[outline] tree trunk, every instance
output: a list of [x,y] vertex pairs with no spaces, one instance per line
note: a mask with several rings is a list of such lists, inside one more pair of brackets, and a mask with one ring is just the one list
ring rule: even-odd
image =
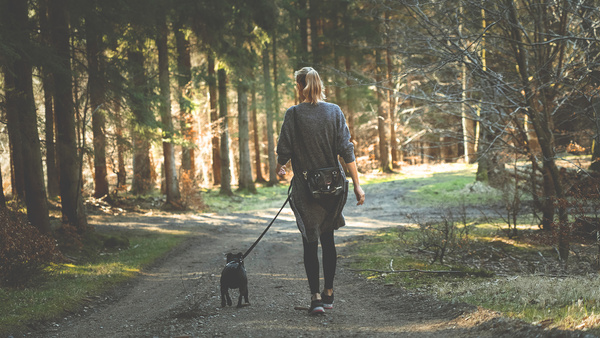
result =
[[[42,85],[44,93],[45,121],[46,170],[47,192],[49,198],[54,198],[60,195],[59,181],[59,174],[56,157],[55,132],[54,102],[53,101],[53,81],[51,72],[49,66],[44,65],[41,68]],[[42,42],[47,45],[51,45],[50,34],[47,13],[47,5],[46,1],[40,1],[39,6],[39,19]]]
[[3,182],[1,166],[0,167],[0,208],[6,208],[6,200],[3,188]]
[[546,165],[543,165],[541,169],[542,170],[543,188],[543,200],[541,204],[542,217],[541,226],[543,230],[550,231],[554,222],[555,212],[555,193],[553,181],[551,173],[549,169]]
[[[274,30],[272,37],[272,44],[273,66],[273,88],[277,89],[279,87],[278,74],[277,41],[277,30]],[[280,104],[279,91],[274,89],[273,102],[273,112],[275,123],[275,133],[278,134],[281,128],[282,118],[280,111]]]
[[351,52],[348,46],[351,39],[350,25],[349,22],[351,18],[348,12],[348,2],[342,2],[340,11],[342,12],[342,23],[343,27],[342,32],[343,36],[342,37],[344,45],[343,50],[345,74],[346,78],[345,101],[345,108],[344,112],[346,116],[347,124],[351,135],[350,141],[355,145],[355,153],[358,153],[358,143],[355,131],[354,116],[354,105],[353,98],[352,83],[350,75],[352,71],[351,64]]
[[383,172],[391,172],[391,167],[389,157],[389,149],[387,137],[388,133],[387,134],[388,119],[387,112],[384,106],[386,99],[382,88],[378,88],[382,82],[382,71],[380,67],[381,61],[381,52],[378,48],[375,52],[376,54],[376,91],[378,102],[378,108],[377,112],[378,120],[378,131],[379,141],[378,145],[379,151],[379,156],[380,170]]
[[218,74],[219,107],[219,117],[220,123],[219,130],[221,131],[220,140],[220,147],[221,161],[220,165],[221,171],[221,179],[220,194],[231,196],[233,193],[231,189],[231,172],[230,168],[229,145],[228,113],[227,101],[227,80],[225,68],[219,68],[217,72]]
[[[535,96],[527,66],[527,53],[523,50],[522,37],[514,3],[509,3],[508,19],[512,26],[512,35],[516,40],[517,44],[514,50],[515,54],[515,59],[519,68],[519,73],[521,81],[523,85],[523,94],[526,105],[526,113],[530,119],[538,139],[543,158],[542,160],[544,173],[548,173],[552,181],[555,197],[558,202],[558,220],[559,224],[558,235],[558,250],[561,260],[566,262],[569,256],[570,236],[570,231],[567,210],[565,206],[565,196],[558,169],[555,162],[556,154],[553,134],[551,129],[552,121],[546,113],[540,109],[540,104],[537,102],[543,102],[541,106],[546,108],[544,99],[547,99],[543,92]],[[549,200],[552,196],[546,196],[546,188],[544,198]]]
[[[474,134],[473,121],[467,117],[467,111],[468,107],[467,102],[467,77],[466,56],[464,61],[461,65],[461,98],[462,102],[460,106],[463,138],[464,158],[466,163],[474,163],[475,159],[474,154],[475,151],[474,146]],[[459,25],[459,33],[462,37],[462,22]],[[461,2],[460,9],[461,17],[463,12],[463,7]]]
[[260,148],[261,148],[259,137],[259,128],[257,114],[256,84],[253,81],[251,93],[252,101],[252,108],[251,110],[252,114],[253,130],[254,152],[255,161],[256,181],[260,183],[265,183],[266,181],[262,174],[262,165]]
[[126,141],[123,135],[123,125],[121,113],[121,106],[119,100],[115,100],[114,107],[115,125],[117,156],[117,190],[125,187],[126,185],[127,173],[126,173],[124,156],[125,152],[125,143]]
[[177,98],[180,109],[180,128],[186,143],[182,146],[181,163],[182,170],[186,172],[189,179],[193,179],[195,174],[195,165],[194,144],[196,137],[192,113],[191,88],[191,66],[190,43],[189,39],[184,35],[182,22],[176,21],[174,31],[177,53],[177,67],[178,71],[177,78],[178,87]]
[[[544,172],[547,172],[552,180],[552,185],[554,189],[555,197],[558,202],[558,215],[559,219],[558,238],[558,248],[560,259],[566,262],[568,258],[570,248],[570,228],[568,220],[568,216],[565,204],[565,195],[560,177],[558,168],[555,161],[556,153],[552,128],[552,121],[550,116],[540,108],[540,104],[537,102],[542,102],[543,109],[547,109],[548,98],[543,91],[534,96],[535,91],[533,90],[528,69],[527,54],[522,43],[523,39],[515,7],[513,2],[508,2],[509,7],[508,14],[508,21],[511,25],[512,32],[512,36],[516,41],[514,52],[516,61],[519,68],[519,73],[523,88],[523,94],[525,102],[526,112],[532,124],[537,135],[543,158],[543,166]],[[547,199],[553,196],[543,196]]]
[[600,105],[600,99],[595,97],[591,99],[591,105],[596,106],[592,109],[594,118],[594,128],[596,135],[593,139],[592,144],[592,149],[591,164],[589,169],[596,172],[600,172],[600,111],[599,113]]
[[269,181],[268,185],[271,186],[278,184],[278,180],[276,170],[276,162],[275,145],[273,125],[272,93],[273,91],[271,85],[270,76],[269,53],[268,45],[262,50],[263,72],[263,77],[265,92],[265,99],[266,119],[267,129],[266,127],[268,150],[269,172]]
[[349,130],[351,136],[350,141],[354,143],[356,149],[355,152],[357,152],[359,143],[355,133],[354,112],[354,105],[352,87],[351,88],[352,82],[349,75],[351,71],[351,64],[350,55],[346,55],[344,58],[345,68],[347,74],[346,85],[347,85],[346,92],[346,117]]
[[237,86],[238,102],[238,117],[239,139],[239,166],[240,170],[239,177],[239,190],[247,190],[254,193],[257,191],[253,181],[251,161],[249,146],[249,126],[248,109],[247,86],[242,80]]
[[319,6],[322,0],[309,0],[308,16],[310,25],[310,30],[312,61],[313,67],[317,67],[321,65],[322,60],[321,58],[320,43],[320,39],[318,26],[319,26],[321,12]]
[[130,70],[132,79],[132,86],[130,100],[130,106],[134,117],[132,124],[131,132],[133,140],[133,172],[131,192],[136,195],[146,194],[153,188],[152,171],[149,154],[150,148],[150,142],[144,132],[148,128],[148,124],[151,123],[152,117],[146,102],[148,80],[145,73],[144,64],[143,46],[139,41],[137,46],[131,46],[132,50],[128,51],[128,57],[130,64]]
[[[10,145],[11,169],[11,182],[13,198],[15,198],[20,201],[25,201],[24,157],[22,133],[18,132],[21,129],[19,117],[19,107],[14,105],[18,102],[6,98],[5,102],[7,125],[11,126],[8,130],[9,141]],[[7,88],[15,88],[16,84],[14,82],[15,76],[10,74],[10,72],[15,72],[6,66],[4,68],[4,76],[5,96],[9,95]],[[6,11],[7,15],[10,12]]]
[[176,208],[181,208],[180,194],[176,166],[175,161],[173,140],[174,134],[174,129],[172,120],[171,109],[169,64],[168,53],[168,29],[166,21],[166,11],[164,11],[159,16],[157,27],[158,31],[156,42],[158,53],[159,84],[160,90],[160,105],[159,105],[162,127],[162,138],[166,186],[166,204]]
[[[386,38],[386,59],[387,73],[388,95],[389,117],[390,138],[391,160],[391,165],[393,169],[399,162],[398,155],[398,145],[396,139],[396,99],[394,96],[394,90],[393,67],[390,37],[391,33],[389,29],[387,29]],[[385,20],[387,23],[390,19],[389,11],[385,11]]]
[[33,93],[32,68],[28,55],[24,53],[30,43],[27,26],[28,20],[28,9],[27,2],[21,1],[9,1],[3,0],[0,4],[0,11],[4,17],[3,21],[11,31],[7,34],[10,42],[17,47],[18,56],[5,60],[5,97],[7,109],[7,117],[11,116],[9,122],[19,121],[17,125],[8,124],[9,133],[16,133],[20,135],[22,158],[25,200],[28,219],[41,233],[50,234],[50,226],[43,171],[41,151],[41,145],[38,134],[35,101]]
[[300,42],[299,47],[297,53],[297,57],[296,68],[300,69],[303,67],[308,65],[308,31],[307,8],[307,0],[298,0],[299,22],[299,26]]
[[68,21],[66,0],[53,0],[47,2],[52,43],[57,56],[58,68],[54,73],[55,112],[57,132],[57,150],[59,159],[61,200],[63,217],[69,223],[78,229],[80,233],[87,231],[87,221],[81,193],[81,177],[75,131],[75,113],[72,92],[73,94],[70,52],[70,35]]
[[105,99],[104,80],[101,74],[100,65],[101,50],[100,45],[101,36],[98,35],[98,26],[94,18],[92,18],[93,14],[89,14],[86,20],[86,28],[88,71],[88,87],[90,106],[92,113],[92,126],[93,138],[94,160],[94,197],[98,198],[109,195],[109,186],[107,178],[106,151],[106,141],[105,130],[106,120],[105,116],[106,108],[103,107]]
[[207,80],[209,88],[209,101],[210,107],[211,129],[212,157],[213,179],[213,184],[218,186],[221,182],[221,166],[220,143],[219,136],[221,132],[220,129],[219,112],[217,109],[217,77],[215,73],[215,61],[212,52],[208,52],[207,62],[208,64],[208,76]]

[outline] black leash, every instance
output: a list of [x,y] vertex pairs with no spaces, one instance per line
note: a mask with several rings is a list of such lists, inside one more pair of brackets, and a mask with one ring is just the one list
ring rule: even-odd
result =
[[244,259],[254,248],[259,242],[269,229],[285,206],[290,200],[291,196],[290,192],[292,187],[290,183],[290,187],[288,189],[288,195],[284,203],[275,216],[271,221],[263,232],[247,251],[243,254],[242,259]]

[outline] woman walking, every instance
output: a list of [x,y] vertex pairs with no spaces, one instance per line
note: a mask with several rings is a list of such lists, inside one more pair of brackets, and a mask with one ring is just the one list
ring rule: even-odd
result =
[[[342,194],[334,193],[316,199],[307,183],[307,173],[320,168],[340,168],[341,182],[346,182],[346,178],[338,160],[338,155],[344,159],[353,182],[354,192],[358,206],[365,202],[365,194],[360,186],[353,145],[350,141],[350,135],[343,113],[337,105],[325,102],[324,88],[319,74],[312,67],[305,67],[295,73],[295,77],[300,103],[288,109],[285,115],[277,147],[278,161],[277,173],[281,176],[285,175],[287,162],[291,159],[293,171],[291,205],[300,231],[303,237],[304,263],[311,295],[310,314],[323,314],[324,310],[333,308],[334,295],[333,287],[337,258],[333,232],[346,224],[342,211],[348,193],[345,189]],[[319,239],[321,243],[324,280],[324,290],[320,292],[318,249]]]

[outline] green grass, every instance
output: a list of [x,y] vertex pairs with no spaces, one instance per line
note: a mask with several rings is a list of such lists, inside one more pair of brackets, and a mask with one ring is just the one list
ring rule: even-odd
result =
[[435,291],[445,299],[476,304],[514,316],[533,323],[549,319],[553,321],[554,325],[566,328],[572,328],[586,321],[591,321],[587,328],[593,328],[596,333],[600,332],[597,325],[600,321],[600,281],[594,276],[556,278],[540,276],[516,276],[508,278],[496,278],[476,283],[466,280],[460,283],[446,284],[440,284]]
[[[452,261],[452,265],[430,264],[431,254],[415,252],[420,246],[418,225],[410,227],[386,229],[349,244],[351,248],[349,259],[352,268],[358,270],[377,270],[381,272],[365,271],[361,272],[365,277],[384,283],[431,293],[451,302],[465,302],[491,309],[533,323],[548,320],[552,321],[551,327],[558,327],[570,329],[585,327],[595,334],[600,333],[600,280],[595,276],[559,278],[539,276],[514,276],[510,277],[494,276],[491,271],[481,271]],[[407,175],[393,175],[395,179],[403,180],[403,187],[411,192],[402,203],[410,203],[444,208],[461,204],[476,206],[502,202],[501,194],[480,193],[476,192],[464,193],[465,186],[474,182],[475,165],[452,165],[442,172],[426,172]],[[508,241],[499,230],[499,226],[506,227],[500,220],[488,220],[484,223],[480,220],[470,224],[472,228],[469,234],[470,241],[480,247],[491,247],[518,257],[538,256],[541,252],[545,257],[552,257],[555,253],[553,247],[523,243],[516,240]],[[388,273],[391,265],[395,271],[415,269],[432,271],[455,270],[465,274],[435,274],[414,272],[404,273]],[[385,177],[366,181],[372,190],[377,190],[378,185],[388,182]],[[518,229],[532,229],[532,224],[528,224],[529,216],[521,216]],[[472,256],[489,259],[489,254],[472,249]]]
[[431,264],[428,260],[406,253],[407,249],[418,246],[416,229],[405,231],[398,228],[392,228],[381,231],[366,239],[360,239],[350,244],[353,249],[352,257],[354,262],[351,268],[359,270],[371,270],[390,271],[390,266],[395,270],[409,270],[414,269],[430,271],[461,271],[461,274],[435,274],[414,272],[404,273],[382,273],[370,271],[361,272],[369,279],[377,279],[384,283],[397,285],[411,289],[430,289],[437,284],[460,281],[467,275],[477,278],[481,276],[489,276],[491,272],[474,269],[464,266],[457,265],[449,266],[438,262]]
[[250,211],[268,208],[280,208],[286,199],[289,185],[285,184],[282,184],[271,187],[258,187],[257,193],[251,193],[247,191],[234,191],[234,196],[219,195],[219,190],[214,189],[202,191],[203,202],[209,207],[208,212],[224,213]]
[[96,257],[92,262],[55,265],[49,268],[50,276],[43,282],[33,287],[17,289],[0,288],[0,334],[10,333],[10,331],[24,330],[27,324],[39,321],[51,320],[60,316],[64,313],[78,310],[86,300],[105,291],[119,283],[137,276],[141,269],[149,265],[185,239],[186,234],[173,234],[137,231],[130,231],[124,234],[130,239],[130,248]]
[[[349,257],[352,269],[361,270],[380,270],[380,272],[368,271],[361,272],[365,277],[382,283],[430,293],[451,302],[464,302],[501,312],[509,316],[519,318],[531,323],[552,319],[552,327],[572,329],[587,322],[586,327],[596,334],[600,333],[600,280],[595,276],[584,276],[560,278],[541,276],[495,276],[489,271],[475,269],[455,263],[451,265],[430,264],[429,255],[412,255],[406,250],[420,246],[415,242],[417,229],[402,231],[396,228],[379,231],[372,236],[358,240],[350,244],[352,252]],[[517,242],[509,245],[502,242],[506,252],[522,257],[527,254],[536,255],[542,251],[547,258],[554,250],[541,246],[521,245]],[[501,245],[496,241],[491,241],[491,230],[483,228],[472,233],[472,240],[481,242],[480,245]],[[390,263],[395,271],[415,269],[430,271],[462,270],[463,274],[441,274],[413,272],[403,273],[390,273]]]

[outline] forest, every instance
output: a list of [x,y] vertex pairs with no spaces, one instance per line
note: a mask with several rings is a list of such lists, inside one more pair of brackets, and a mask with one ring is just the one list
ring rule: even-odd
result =
[[[276,143],[286,110],[298,101],[292,72],[308,65],[318,70],[325,84],[327,101],[337,104],[344,112],[355,148],[360,173],[397,173],[417,164],[463,163],[476,165],[475,181],[495,188],[527,193],[540,232],[550,233],[560,261],[567,264],[575,231],[582,227],[596,234],[600,225],[600,4],[599,0],[245,0],[82,0],[0,0],[0,228],[0,259],[8,263],[0,268],[1,284],[11,284],[11,264],[51,261],[56,254],[49,238],[61,236],[76,244],[95,229],[88,221],[87,208],[95,202],[117,205],[127,198],[145,199],[158,194],[161,211],[202,210],[204,191],[215,189],[225,197],[287,183],[276,175]],[[515,197],[505,213],[516,217],[520,202]],[[8,247],[23,247],[23,258],[15,259]]]

